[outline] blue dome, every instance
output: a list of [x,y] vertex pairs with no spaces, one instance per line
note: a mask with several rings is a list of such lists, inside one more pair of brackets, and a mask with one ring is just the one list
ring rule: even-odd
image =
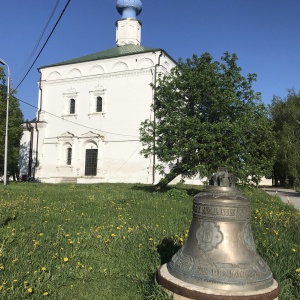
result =
[[139,0],[117,0],[117,4],[116,5],[117,11],[121,14],[122,18],[127,18],[136,19],[137,15],[138,16],[142,10],[142,2]]

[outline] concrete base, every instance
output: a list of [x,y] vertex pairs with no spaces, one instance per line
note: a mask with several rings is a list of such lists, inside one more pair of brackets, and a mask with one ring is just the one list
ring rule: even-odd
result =
[[173,300],[236,300],[278,300],[280,293],[280,288],[278,284],[275,280],[272,286],[268,288],[256,291],[246,292],[234,292],[230,291],[214,290],[207,288],[190,284],[176,278],[170,274],[167,268],[166,263],[157,271],[157,279],[158,283],[162,285],[166,290],[169,294],[173,296]]

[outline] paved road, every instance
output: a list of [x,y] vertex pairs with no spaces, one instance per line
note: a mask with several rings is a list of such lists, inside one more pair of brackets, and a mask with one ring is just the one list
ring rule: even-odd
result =
[[295,190],[282,188],[268,187],[264,187],[263,190],[272,195],[278,195],[282,200],[285,203],[293,205],[298,209],[300,210],[300,193],[293,191]]

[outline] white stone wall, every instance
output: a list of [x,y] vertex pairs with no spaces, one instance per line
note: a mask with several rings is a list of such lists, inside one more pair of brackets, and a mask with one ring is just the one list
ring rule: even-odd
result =
[[[135,182],[152,183],[152,160],[143,158],[140,154],[141,146],[139,139],[139,131],[140,123],[148,118],[152,118],[150,107],[153,100],[153,93],[150,83],[154,81],[155,66],[159,60],[160,51],[89,62],[44,68],[40,69],[41,75],[39,105],[41,110],[38,114],[38,146],[35,141],[33,146],[37,147],[39,164],[36,171],[36,178],[45,182],[59,182],[64,178],[77,178],[77,182]],[[97,176],[85,176],[85,149],[98,149]],[[176,65],[165,53],[160,59],[161,66],[156,69],[161,72],[167,72]],[[103,112],[95,112],[96,96],[103,97]],[[68,147],[72,147],[72,165],[66,165],[66,152]],[[70,99],[75,99],[75,114],[69,114]]]

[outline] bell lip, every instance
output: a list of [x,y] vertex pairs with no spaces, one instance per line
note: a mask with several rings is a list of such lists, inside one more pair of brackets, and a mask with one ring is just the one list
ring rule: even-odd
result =
[[156,279],[159,284],[166,289],[171,292],[182,296],[191,299],[216,300],[271,300],[276,299],[281,293],[281,289],[279,285],[275,279],[273,279],[273,283],[270,287],[263,289],[255,291],[245,291],[241,292],[233,291],[213,290],[209,288],[193,285],[176,278],[168,271],[167,264],[163,264],[165,265],[160,266],[156,273]]

